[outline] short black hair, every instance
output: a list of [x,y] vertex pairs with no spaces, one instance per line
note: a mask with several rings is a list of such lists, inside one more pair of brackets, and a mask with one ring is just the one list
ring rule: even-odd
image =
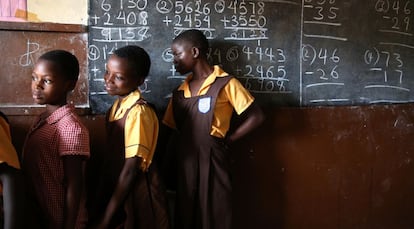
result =
[[181,33],[176,37],[174,38],[173,43],[180,42],[187,42],[194,47],[198,48],[203,56],[206,56],[208,52],[209,46],[208,40],[202,31],[195,29],[191,29],[185,31]]
[[151,64],[151,61],[149,56],[147,52],[142,48],[136,45],[128,45],[115,50],[113,53],[117,56],[121,58],[125,58],[128,62],[129,68],[130,66],[137,76],[144,79],[148,76]]
[[38,60],[45,60],[53,62],[57,67],[60,74],[61,74],[68,80],[77,81],[79,76],[79,64],[78,60],[75,55],[67,51],[63,50],[53,50],[48,52],[47,52],[40,56]]

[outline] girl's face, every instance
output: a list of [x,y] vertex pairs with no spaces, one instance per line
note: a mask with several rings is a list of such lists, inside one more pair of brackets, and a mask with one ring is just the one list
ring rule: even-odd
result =
[[127,95],[131,92],[137,89],[142,82],[136,77],[134,75],[130,67],[129,67],[127,59],[119,57],[113,54],[109,59],[107,63],[106,70],[104,77],[105,83],[105,88],[109,95],[115,95],[123,97]]
[[172,51],[174,58],[174,66],[175,64],[176,71],[183,75],[192,71],[194,63],[195,52],[195,48],[192,48],[192,47],[181,42],[174,42],[172,45]]
[[36,64],[33,71],[32,76],[32,81],[31,86],[32,92],[32,96],[35,102],[42,105],[46,104],[53,105],[61,105],[66,104],[66,98],[67,94],[72,88],[73,83],[70,81],[65,79],[65,77],[59,74],[59,72],[55,65],[52,61],[44,60],[39,60]]

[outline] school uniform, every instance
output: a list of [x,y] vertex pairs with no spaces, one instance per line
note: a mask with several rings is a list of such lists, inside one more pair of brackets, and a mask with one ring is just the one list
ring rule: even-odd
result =
[[7,122],[4,118],[0,117],[0,163],[6,163],[10,166],[16,169],[20,169],[20,165],[16,150],[12,144],[9,124]]
[[126,158],[140,157],[142,162],[137,169],[139,171],[136,176],[132,190],[129,193],[123,209],[118,212],[114,219],[113,226],[115,227],[123,224],[125,228],[144,229],[160,229],[169,228],[168,214],[167,209],[167,201],[163,191],[164,189],[157,171],[155,164],[151,164],[155,150],[158,136],[158,119],[153,108],[142,99],[139,90],[137,90],[121,100],[117,99],[107,114],[106,124],[107,126],[107,150],[105,154],[104,165],[104,175],[107,179],[102,187],[109,190],[106,201],[108,203],[116,186]]
[[185,82],[173,92],[173,96],[167,108],[163,121],[167,126],[178,129],[179,138],[177,156],[177,194],[176,205],[175,228],[186,229],[230,229],[232,218],[232,189],[230,171],[229,153],[224,139],[230,126],[230,120],[234,109],[239,115],[250,106],[254,99],[248,91],[242,86],[238,80],[230,76],[219,67],[214,65],[214,71],[203,83],[197,96],[191,97],[188,83],[192,76],[188,76]]
[[[66,105],[61,107],[44,119],[39,116],[30,130],[27,136],[24,146],[22,167],[27,178],[30,191],[39,206],[47,228],[54,229],[63,227],[65,199],[66,195],[64,167],[62,157],[67,156],[78,156],[86,158],[90,157],[89,138],[89,133],[86,127],[80,121],[75,113],[72,105]],[[86,193],[83,191],[79,208],[78,217],[76,223],[76,228],[84,228],[87,220],[87,215],[85,203]],[[35,227],[35,225],[29,225]]]
[[3,199],[2,204],[0,207],[3,213],[3,228],[21,228],[22,224],[21,219],[24,215],[25,202],[23,194],[24,194],[24,187],[22,183],[22,176],[18,156],[14,146],[13,146],[11,137],[10,128],[7,118],[1,111],[0,114],[0,182],[1,180],[0,189]]
[[[3,115],[1,112],[0,117],[0,174],[5,173],[20,173],[20,164],[16,150],[12,143],[9,123],[8,123],[6,119],[2,117]],[[3,187],[0,183],[0,192],[2,192],[3,191]],[[15,178],[18,179],[20,178]]]

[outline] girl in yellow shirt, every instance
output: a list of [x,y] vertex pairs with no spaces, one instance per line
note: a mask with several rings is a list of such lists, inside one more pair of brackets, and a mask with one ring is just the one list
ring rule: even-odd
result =
[[[175,223],[175,228],[186,229],[232,229],[232,221],[231,196],[232,191],[228,145],[241,138],[260,125],[264,118],[261,110],[256,104],[252,95],[243,87],[239,81],[225,72],[219,66],[210,66],[207,60],[208,42],[202,31],[192,29],[182,33],[175,38],[172,44],[175,68],[181,74],[191,73],[183,83],[174,91],[164,116],[163,123],[169,127],[177,130],[178,139],[177,144],[177,173]],[[229,133],[230,121],[234,111],[242,117],[242,123]]]
[[20,169],[20,165],[16,151],[12,143],[9,124],[5,115],[0,111],[0,179],[2,184],[4,219],[4,229],[17,228],[22,228],[24,205],[23,188],[22,177]]
[[107,94],[119,97],[109,111],[106,120],[108,144],[100,176],[105,179],[102,189],[97,192],[107,192],[110,196],[104,196],[104,200],[109,199],[102,218],[96,228],[117,228],[121,226],[127,229],[169,229],[169,218],[167,210],[167,202],[160,176],[158,174],[156,166],[152,161],[157,143],[158,133],[158,119],[154,110],[142,97],[138,88],[144,81],[148,74],[150,66],[149,55],[141,47],[131,45],[116,49],[107,62],[107,69],[104,77]]

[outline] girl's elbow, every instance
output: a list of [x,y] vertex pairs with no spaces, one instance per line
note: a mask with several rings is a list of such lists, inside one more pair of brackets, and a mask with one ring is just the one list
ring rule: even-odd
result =
[[262,109],[258,106],[256,106],[256,108],[254,112],[254,117],[255,123],[256,125],[254,126],[259,126],[265,121],[266,117]]

